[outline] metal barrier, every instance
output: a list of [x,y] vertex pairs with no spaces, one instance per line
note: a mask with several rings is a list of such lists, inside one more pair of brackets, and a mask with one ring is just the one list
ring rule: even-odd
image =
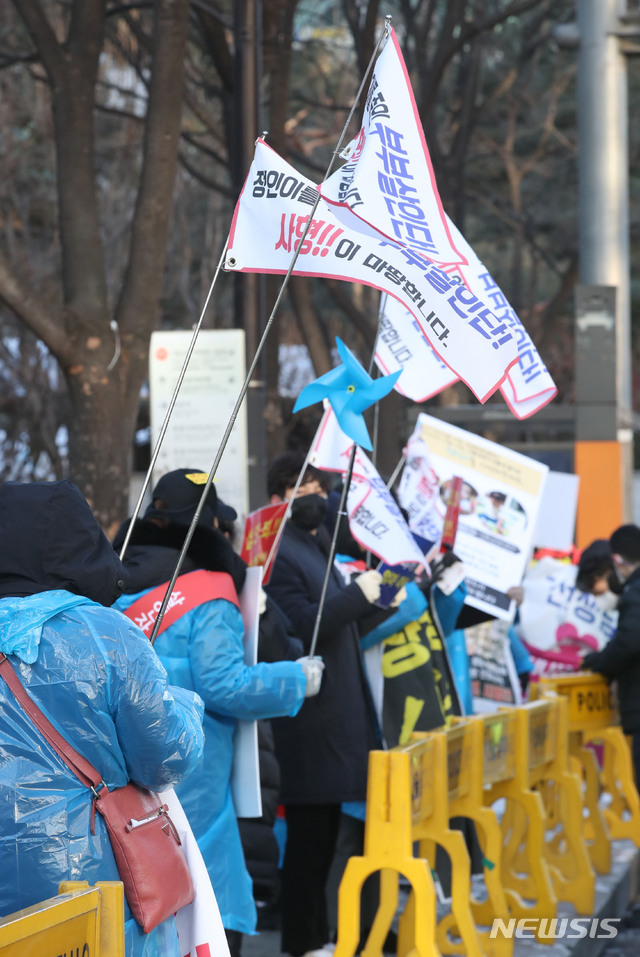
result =
[[59,895],[0,919],[0,957],[40,957],[45,954],[71,954],[78,957],[124,957],[124,895],[122,882],[99,882],[92,888],[85,882],[62,882],[59,887]]

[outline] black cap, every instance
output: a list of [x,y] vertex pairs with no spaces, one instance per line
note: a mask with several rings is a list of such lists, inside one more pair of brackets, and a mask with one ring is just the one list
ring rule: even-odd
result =
[[[174,524],[189,525],[200,501],[204,487],[208,479],[208,473],[196,468],[183,468],[168,472],[160,478],[152,492],[152,504],[146,510],[145,517],[161,515],[168,517]],[[238,518],[235,510],[218,499],[215,486],[211,483],[200,517],[199,524],[212,525],[214,516],[227,521],[233,521]],[[158,500],[162,505],[155,505]]]

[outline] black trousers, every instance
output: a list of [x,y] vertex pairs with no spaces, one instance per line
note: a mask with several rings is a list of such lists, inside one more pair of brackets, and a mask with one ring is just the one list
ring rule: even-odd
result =
[[281,897],[281,923],[282,939],[281,948],[283,953],[299,957],[308,951],[320,948],[329,941],[329,926],[327,910],[326,887],[337,839],[341,810],[340,804],[330,805],[307,805],[285,806],[287,833],[282,872]]

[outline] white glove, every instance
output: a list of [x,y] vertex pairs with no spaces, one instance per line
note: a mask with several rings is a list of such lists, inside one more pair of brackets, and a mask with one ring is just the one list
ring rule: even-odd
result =
[[259,595],[259,608],[258,606],[259,615],[262,615],[266,611],[267,605],[267,596],[265,591],[261,587]]
[[381,590],[382,576],[376,569],[370,569],[360,574],[355,580],[355,584],[358,585],[367,601],[371,603],[375,602],[380,596]]
[[406,599],[407,595],[406,586],[402,586],[396,594],[390,605],[391,608],[396,608]]
[[306,656],[297,659],[297,663],[301,666],[306,678],[305,697],[311,697],[317,695],[320,689],[325,664],[319,656],[312,657]]

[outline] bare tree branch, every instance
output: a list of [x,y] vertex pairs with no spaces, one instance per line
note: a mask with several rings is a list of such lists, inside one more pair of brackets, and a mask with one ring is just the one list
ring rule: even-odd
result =
[[53,30],[38,0],[13,0],[14,6],[22,19],[38,51],[38,56],[42,62],[53,84],[58,84],[64,82],[65,68],[60,46]]
[[0,298],[35,335],[42,339],[49,349],[61,362],[68,358],[68,338],[65,333],[65,318],[60,310],[48,301],[44,301],[33,292],[32,288],[22,281],[0,251]]

